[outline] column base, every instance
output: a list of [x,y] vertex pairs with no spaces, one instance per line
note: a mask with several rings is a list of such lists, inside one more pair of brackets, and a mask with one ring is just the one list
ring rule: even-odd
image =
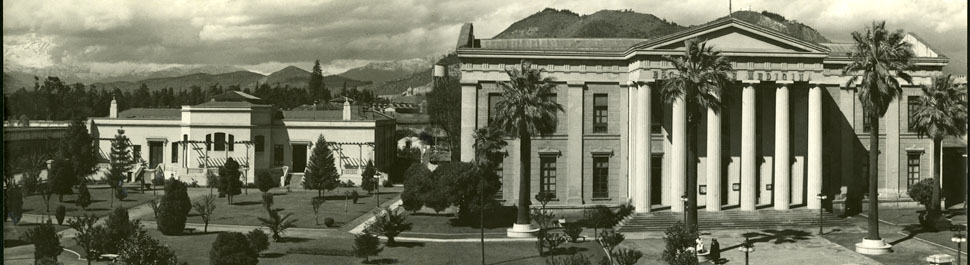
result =
[[886,243],[883,239],[877,240],[870,240],[865,238],[859,243],[855,244],[856,247],[855,250],[858,253],[868,255],[876,255],[892,253],[891,245]]
[[538,228],[534,228],[531,224],[513,224],[512,228],[507,229],[507,237],[516,238],[530,238],[535,237],[535,235],[539,230]]

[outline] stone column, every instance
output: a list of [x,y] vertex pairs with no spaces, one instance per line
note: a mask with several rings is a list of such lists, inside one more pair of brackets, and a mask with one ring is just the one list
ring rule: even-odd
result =
[[789,112],[789,87],[793,83],[790,81],[777,81],[778,86],[776,91],[775,104],[775,124],[774,161],[774,180],[773,187],[774,209],[779,210],[789,210],[790,200],[791,187],[790,183],[791,169],[790,161]]
[[808,199],[807,206],[808,209],[817,209],[821,208],[821,202],[815,196],[822,192],[822,96],[821,85],[816,83],[811,85],[808,96],[808,141],[807,164],[807,195]]
[[627,159],[628,183],[628,194],[635,207],[635,211],[640,212],[645,212],[642,206],[637,203],[637,186],[642,184],[639,183],[637,170],[638,162],[637,143],[639,135],[637,129],[639,118],[637,110],[638,104],[638,91],[637,84],[632,81],[628,81],[628,112],[627,117],[628,121],[627,127],[628,131],[627,137],[628,145],[627,149],[628,155]]
[[671,161],[671,172],[670,176],[671,188],[671,192],[669,196],[671,200],[671,210],[674,212],[680,212],[684,211],[684,201],[681,200],[681,196],[685,195],[686,187],[686,173],[687,161],[686,157],[687,151],[686,118],[686,105],[683,98],[677,98],[672,104],[672,128],[671,132],[672,146],[670,161]]
[[567,162],[567,170],[566,203],[572,205],[584,204],[584,187],[585,183],[583,171],[584,159],[583,143],[584,111],[583,104],[584,82],[567,82],[568,88],[568,95],[566,107],[567,115],[567,134],[568,136],[566,156]]
[[461,80],[461,122],[460,129],[461,161],[469,162],[474,159],[474,151],[473,147],[474,141],[473,135],[477,125],[477,100],[478,80]]
[[638,88],[637,97],[637,111],[636,118],[637,122],[635,139],[637,139],[636,151],[637,157],[635,161],[637,185],[635,189],[636,194],[635,201],[640,204],[635,208],[640,212],[651,212],[651,206],[650,200],[652,191],[651,186],[650,157],[651,133],[650,129],[651,121],[650,111],[651,107],[651,84],[646,82],[637,84]]
[[706,183],[706,210],[710,212],[721,211],[721,176],[722,172],[721,164],[722,160],[721,155],[721,126],[720,110],[716,111],[708,107],[707,114],[707,137],[706,152],[707,156]]
[[757,176],[757,152],[756,146],[757,142],[756,127],[756,94],[755,85],[760,82],[756,81],[745,80],[742,92],[742,103],[741,162],[741,191],[740,208],[744,211],[752,211],[756,209],[758,188],[756,180]]

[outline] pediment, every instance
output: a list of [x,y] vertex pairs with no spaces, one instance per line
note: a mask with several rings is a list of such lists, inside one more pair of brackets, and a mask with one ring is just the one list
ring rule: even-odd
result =
[[775,53],[826,53],[828,48],[817,43],[801,40],[774,30],[735,19],[725,20],[697,27],[664,37],[637,45],[633,49],[642,50],[683,50],[686,40],[694,38],[704,41],[723,52],[752,52]]

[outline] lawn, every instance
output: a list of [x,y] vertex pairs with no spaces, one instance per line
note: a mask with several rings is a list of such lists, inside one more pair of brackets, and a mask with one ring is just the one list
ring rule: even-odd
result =
[[[294,189],[290,192],[277,188],[269,191],[274,194],[274,208],[284,209],[280,212],[284,215],[292,213],[291,218],[296,219],[295,226],[302,228],[327,228],[324,224],[324,218],[333,218],[338,227],[352,221],[362,215],[375,210],[375,196],[369,195],[358,187],[338,188],[332,191],[325,192],[326,201],[320,208],[319,219],[320,225],[316,225],[310,199],[318,195],[317,191]],[[209,224],[261,226],[257,217],[268,217],[268,213],[262,205],[261,192],[255,189],[249,189],[248,194],[233,196],[233,205],[228,205],[228,198],[218,198],[216,202],[216,208]],[[384,203],[397,197],[401,191],[401,186],[391,188],[381,188],[380,201]],[[347,200],[345,212],[345,202],[343,192],[357,190],[360,195],[357,205]],[[188,222],[202,224],[203,222],[200,216],[193,210],[190,214]],[[145,216],[142,220],[155,221],[154,216]]]
[[[67,209],[66,216],[80,216],[86,214],[93,214],[99,216],[104,216],[111,212],[112,204],[113,191],[109,186],[93,185],[88,187],[91,195],[92,203],[88,206],[86,210],[80,208],[75,202],[78,195],[76,187],[72,195],[63,195],[63,202],[59,202],[56,194],[51,197],[50,204],[50,214],[53,215],[59,205],[63,205]],[[127,198],[121,201],[114,197],[113,207],[120,207],[131,208],[145,203],[154,199],[159,198],[165,193],[161,190],[157,190],[154,196],[151,190],[145,192],[129,190]],[[40,195],[34,194],[24,198],[24,203],[23,208],[25,214],[32,214],[41,215],[46,214],[46,208],[44,200]]]
[[[28,230],[40,225],[39,223],[33,223],[32,219],[30,223],[22,222],[18,225],[13,225],[13,223],[8,220],[3,223],[3,230],[4,248],[8,248],[20,246],[29,244],[28,242],[21,240],[21,236]],[[70,228],[65,225],[57,225],[55,220],[54,226],[56,231],[64,230]]]

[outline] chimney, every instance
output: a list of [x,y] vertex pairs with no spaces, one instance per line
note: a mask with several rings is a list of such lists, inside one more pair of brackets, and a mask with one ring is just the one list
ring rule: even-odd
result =
[[118,118],[118,109],[117,102],[114,97],[110,103],[110,107],[109,116],[111,118]]
[[351,120],[351,106],[348,98],[345,98],[343,106],[343,120],[347,121]]
[[447,74],[446,69],[444,65],[436,64],[435,63],[433,73],[433,77],[443,77]]

